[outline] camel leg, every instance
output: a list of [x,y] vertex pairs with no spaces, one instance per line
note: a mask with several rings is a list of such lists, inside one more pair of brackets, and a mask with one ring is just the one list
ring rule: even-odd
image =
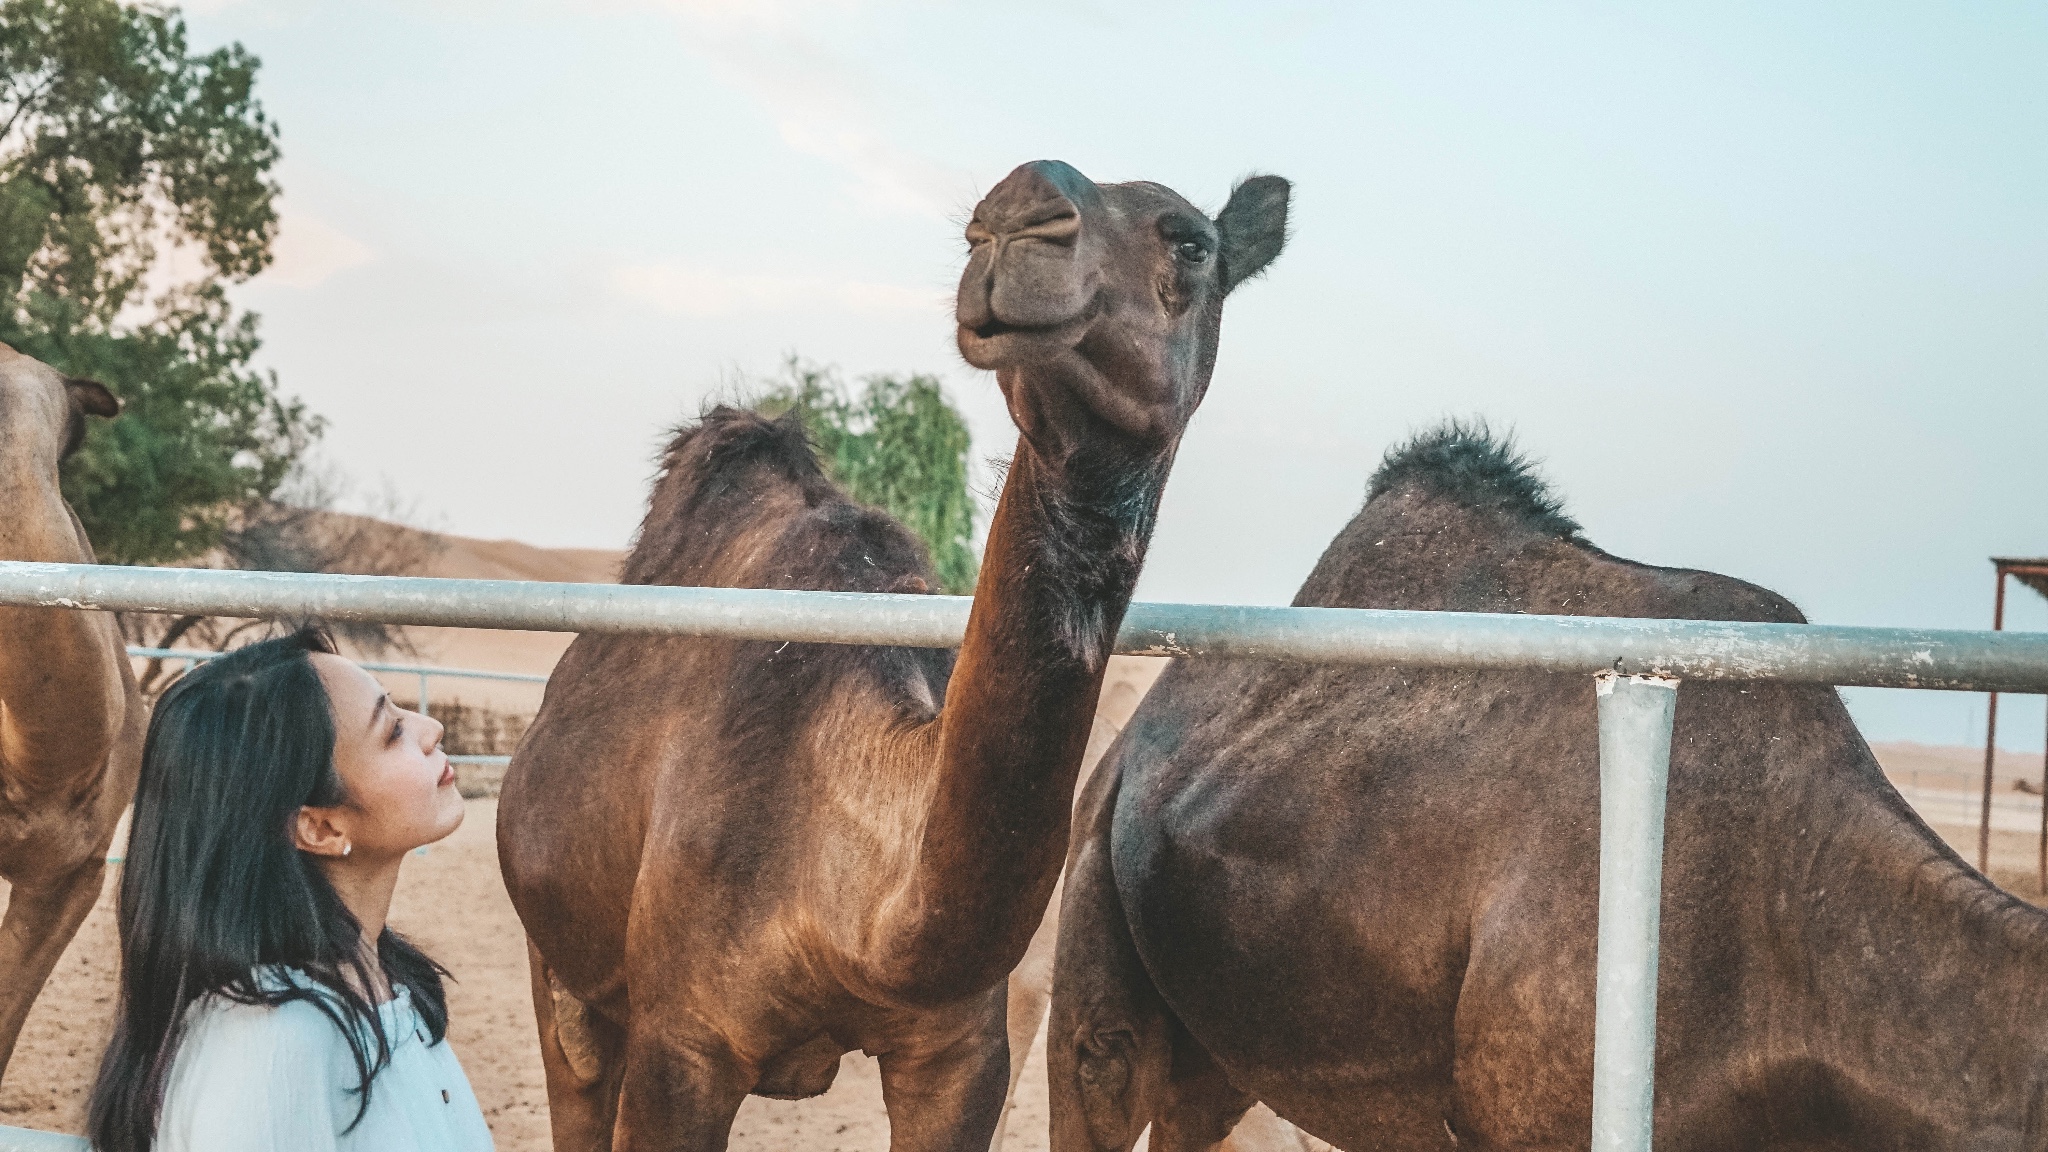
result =
[[1231,1084],[1207,1051],[1175,1021],[1169,1021],[1171,1044],[1170,1071],[1151,1125],[1149,1152],[1212,1152],[1222,1146],[1257,1100]]
[[610,1152],[623,1073],[623,1030],[569,994],[555,981],[530,939],[528,947],[535,1013],[548,1093],[553,1147],[559,1152]]
[[104,875],[104,848],[70,874],[48,881],[23,880],[13,885],[4,920],[0,920],[0,977],[0,1075],[3,1075],[33,1004],[64,951],[97,900]]
[[1006,1022],[1007,990],[999,985],[954,1019],[956,1024],[937,1035],[920,1035],[879,1056],[884,1101],[891,1126],[890,1152],[987,1152],[1002,1108],[1009,1065]]
[[627,1029],[623,1075],[612,1145],[613,1152],[724,1152],[735,1116],[755,1082],[756,1074],[721,1040],[709,1035],[684,1036],[656,1022],[676,1015],[641,1012],[637,1006],[633,1021]]
[[1014,1107],[1017,1090],[1028,1056],[1045,1021],[1051,996],[1060,889],[1056,884],[1047,912],[1029,944],[1025,955],[1007,981],[1007,1032],[1010,1066],[1007,1090],[995,1133],[990,1144],[991,1152],[1000,1152]]
[[1108,849],[1119,780],[1115,765],[1109,763],[1091,778],[1078,805],[1073,838],[1057,914],[1057,940],[1053,990],[1046,1039],[1052,1152],[1130,1152],[1163,1101],[1171,1069],[1170,1013],[1150,980],[1134,947],[1114,878]]

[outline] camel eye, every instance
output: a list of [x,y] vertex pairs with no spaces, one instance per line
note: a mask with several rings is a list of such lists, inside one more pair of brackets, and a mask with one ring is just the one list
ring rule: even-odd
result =
[[1199,264],[1208,258],[1209,252],[1206,246],[1198,240],[1186,240],[1177,245],[1175,251],[1178,258],[1187,264]]

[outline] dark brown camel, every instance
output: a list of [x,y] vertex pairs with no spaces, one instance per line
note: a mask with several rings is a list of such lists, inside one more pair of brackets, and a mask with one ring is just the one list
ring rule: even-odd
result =
[[[1253,1097],[1320,1138],[1351,1149],[1583,1149],[1589,1144],[1598,842],[1596,699],[1591,677],[1183,661],[1167,672],[1108,756],[1084,802],[1065,886],[1049,1047],[1055,1152],[1127,1148],[1148,1119],[1160,1151],[1205,1147]],[[2048,1146],[2048,916],[1997,889],[1950,851],[1888,784],[1833,688],[1696,682],[1680,690],[1669,784],[1655,1116],[1659,1152],[1741,1149],[2041,1149]],[[1594,548],[1510,450],[1454,425],[1388,456],[1363,510],[1332,544],[1296,599],[1298,605],[1776,621],[1802,619],[1785,599],[1723,575],[1630,563]]]
[[[1288,185],[1270,176],[1244,182],[1214,221],[1158,184],[1096,185],[1066,164],[1039,161],[1012,172],[975,209],[958,301],[958,344],[969,364],[994,371],[1021,434],[990,531],[968,633],[956,660],[943,651],[587,636],[570,647],[507,776],[500,814],[500,861],[534,951],[535,992],[557,1149],[721,1149],[744,1096],[804,1097],[824,1091],[849,1048],[878,1054],[894,1149],[984,1152],[998,1117],[1007,1077],[1003,982],[1039,923],[1065,854],[1071,797],[1110,646],[1128,601],[1178,439],[1211,377],[1224,295],[1280,252]],[[933,579],[924,551],[898,522],[850,502],[822,476],[797,424],[719,408],[674,438],[622,579],[630,583],[917,592]]]
[[[1056,886],[1051,901],[1052,905],[1008,981],[1008,1044],[1012,1058],[1008,1095],[992,1148],[1001,1149],[1006,1126],[1012,1119],[1024,1062],[1046,1020],[1052,993],[1060,891]],[[1112,657],[1083,760],[1079,788],[1086,789],[1097,765],[1132,715],[1143,696],[1170,661],[1163,657]],[[1262,1106],[1246,1113],[1219,1147],[1222,1152],[1316,1152],[1329,1146],[1306,1135]]]
[[[0,608],[0,875],[11,885],[4,922],[0,920],[0,1072],[4,1072],[31,1005],[100,892],[106,851],[134,787],[145,715],[115,621],[107,614],[56,609]],[[0,560],[92,563],[92,547],[58,488],[58,462],[79,445],[88,416],[112,417],[120,410],[117,399],[98,382],[66,378],[51,368],[0,343]]]

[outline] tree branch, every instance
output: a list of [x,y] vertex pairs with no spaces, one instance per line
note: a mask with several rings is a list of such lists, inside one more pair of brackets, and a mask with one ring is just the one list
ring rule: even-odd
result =
[[[0,128],[0,143],[4,143],[22,117],[39,108],[41,98],[54,83],[56,76],[54,72],[44,79],[42,83],[22,97],[4,126]],[[10,84],[10,95],[14,91]]]
[[[194,628],[204,622],[205,618],[200,616],[183,616],[174,619],[170,627],[149,646],[160,648],[170,648]],[[166,660],[161,657],[151,657],[145,667],[143,675],[138,678],[139,686],[146,698],[153,696],[155,687],[164,675]]]

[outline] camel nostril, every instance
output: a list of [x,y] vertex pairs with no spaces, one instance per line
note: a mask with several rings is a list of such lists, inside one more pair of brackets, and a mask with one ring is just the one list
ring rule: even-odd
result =
[[989,191],[976,211],[967,233],[971,242],[982,236],[998,236],[1012,240],[1023,237],[1068,242],[1079,233],[1081,213],[1080,201],[1061,184],[1086,180],[1062,164],[1050,167],[1042,163],[1020,167]]
[[970,234],[970,249],[981,252],[992,241],[1000,242],[999,247],[1026,240],[1042,241],[1071,248],[1078,242],[1082,226],[1080,213],[1064,198],[1050,201],[1042,200],[1021,204],[984,204],[982,211],[985,217],[980,235]]

